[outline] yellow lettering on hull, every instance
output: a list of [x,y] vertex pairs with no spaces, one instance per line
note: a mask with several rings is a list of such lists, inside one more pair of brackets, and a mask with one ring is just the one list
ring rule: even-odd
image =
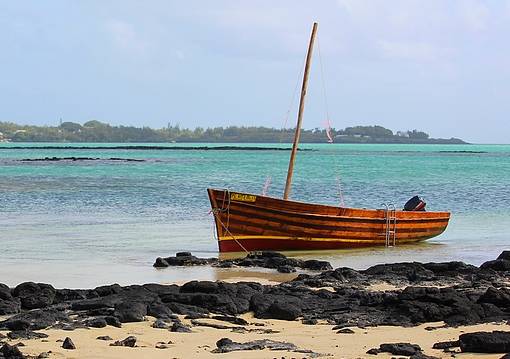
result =
[[255,202],[256,200],[256,196],[254,195],[245,194],[237,193],[234,192],[230,194],[230,198],[232,201],[251,202]]

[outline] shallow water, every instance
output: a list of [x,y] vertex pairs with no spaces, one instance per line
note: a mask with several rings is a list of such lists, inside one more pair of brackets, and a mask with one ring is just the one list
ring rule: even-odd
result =
[[[0,144],[0,236],[3,246],[0,258],[0,281],[12,285],[27,280],[50,282],[57,286],[86,287],[115,282],[130,283],[180,281],[193,278],[221,279],[226,273],[210,268],[188,268],[157,270],[150,267],[157,256],[167,256],[181,250],[188,250],[202,256],[218,256],[205,188],[214,187],[260,193],[267,177],[271,177],[270,196],[281,196],[290,152],[276,151],[102,150],[85,149],[73,150],[7,149],[21,144]],[[383,262],[461,260],[475,264],[491,259],[509,247],[510,209],[508,202],[510,195],[510,145],[359,145],[319,144],[302,146],[314,150],[299,153],[295,171],[292,199],[328,204],[340,204],[340,191],[346,206],[380,208],[382,202],[393,202],[399,207],[417,193],[426,199],[429,210],[448,210],[452,212],[451,224],[443,235],[418,245],[358,250],[347,250],[306,253],[297,252],[292,255],[330,260],[333,265],[360,268]],[[147,162],[90,161],[66,162],[22,162],[18,159],[52,157],[114,157],[143,159]]]

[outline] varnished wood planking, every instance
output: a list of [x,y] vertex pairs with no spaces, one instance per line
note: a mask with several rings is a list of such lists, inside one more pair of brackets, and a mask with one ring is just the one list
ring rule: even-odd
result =
[[[261,250],[266,249],[281,250],[304,249],[328,249],[380,245],[385,245],[385,210],[377,210],[346,208],[304,203],[241,193],[241,197],[251,198],[255,196],[255,201],[238,201],[230,199],[230,192],[210,189],[208,191],[215,218],[220,250],[221,252],[242,250],[240,244],[248,250]],[[397,227],[396,234],[397,243],[414,242],[434,237],[443,232],[448,224],[449,212],[414,212],[396,211]]]

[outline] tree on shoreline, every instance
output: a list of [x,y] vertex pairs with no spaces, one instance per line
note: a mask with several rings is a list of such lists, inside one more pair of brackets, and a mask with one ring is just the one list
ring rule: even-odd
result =
[[[119,143],[142,142],[185,142],[268,143],[288,143],[292,141],[294,134],[294,129],[280,129],[264,127],[249,127],[239,126],[217,127],[204,129],[200,127],[194,129],[182,128],[178,126],[170,126],[159,129],[154,129],[147,127],[121,126],[115,126],[95,120],[82,124],[66,121],[57,126],[43,126],[23,125],[7,122],[0,122],[0,130],[5,138],[13,142],[112,142]],[[335,143],[430,143],[461,144],[466,142],[456,138],[444,139],[433,139],[426,133],[418,130],[406,131],[399,131],[395,134],[390,130],[380,126],[354,126],[339,130],[331,129],[331,134]],[[326,129],[314,128],[316,129],[303,129],[301,135],[301,143],[327,143]]]

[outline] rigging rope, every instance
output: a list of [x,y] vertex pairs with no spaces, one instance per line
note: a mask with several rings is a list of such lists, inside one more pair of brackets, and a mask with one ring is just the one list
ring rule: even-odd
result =
[[327,123],[327,127],[326,131],[327,131],[328,137],[331,141],[332,143],[332,138],[329,137],[329,133],[328,133],[331,129],[331,123],[329,115],[329,109],[326,90],[324,71],[320,46],[319,36],[317,36],[317,44],[318,54],[320,66],[321,81],[322,89],[324,104],[325,118]]
[[303,75],[305,60],[306,62],[306,53],[304,54],[301,69],[298,75],[294,89],[287,111],[284,116],[284,122],[281,134],[280,135],[280,141],[278,142],[282,143],[283,138],[286,133],[285,132],[286,126],[287,128],[287,123],[295,101],[299,86],[301,80]]

